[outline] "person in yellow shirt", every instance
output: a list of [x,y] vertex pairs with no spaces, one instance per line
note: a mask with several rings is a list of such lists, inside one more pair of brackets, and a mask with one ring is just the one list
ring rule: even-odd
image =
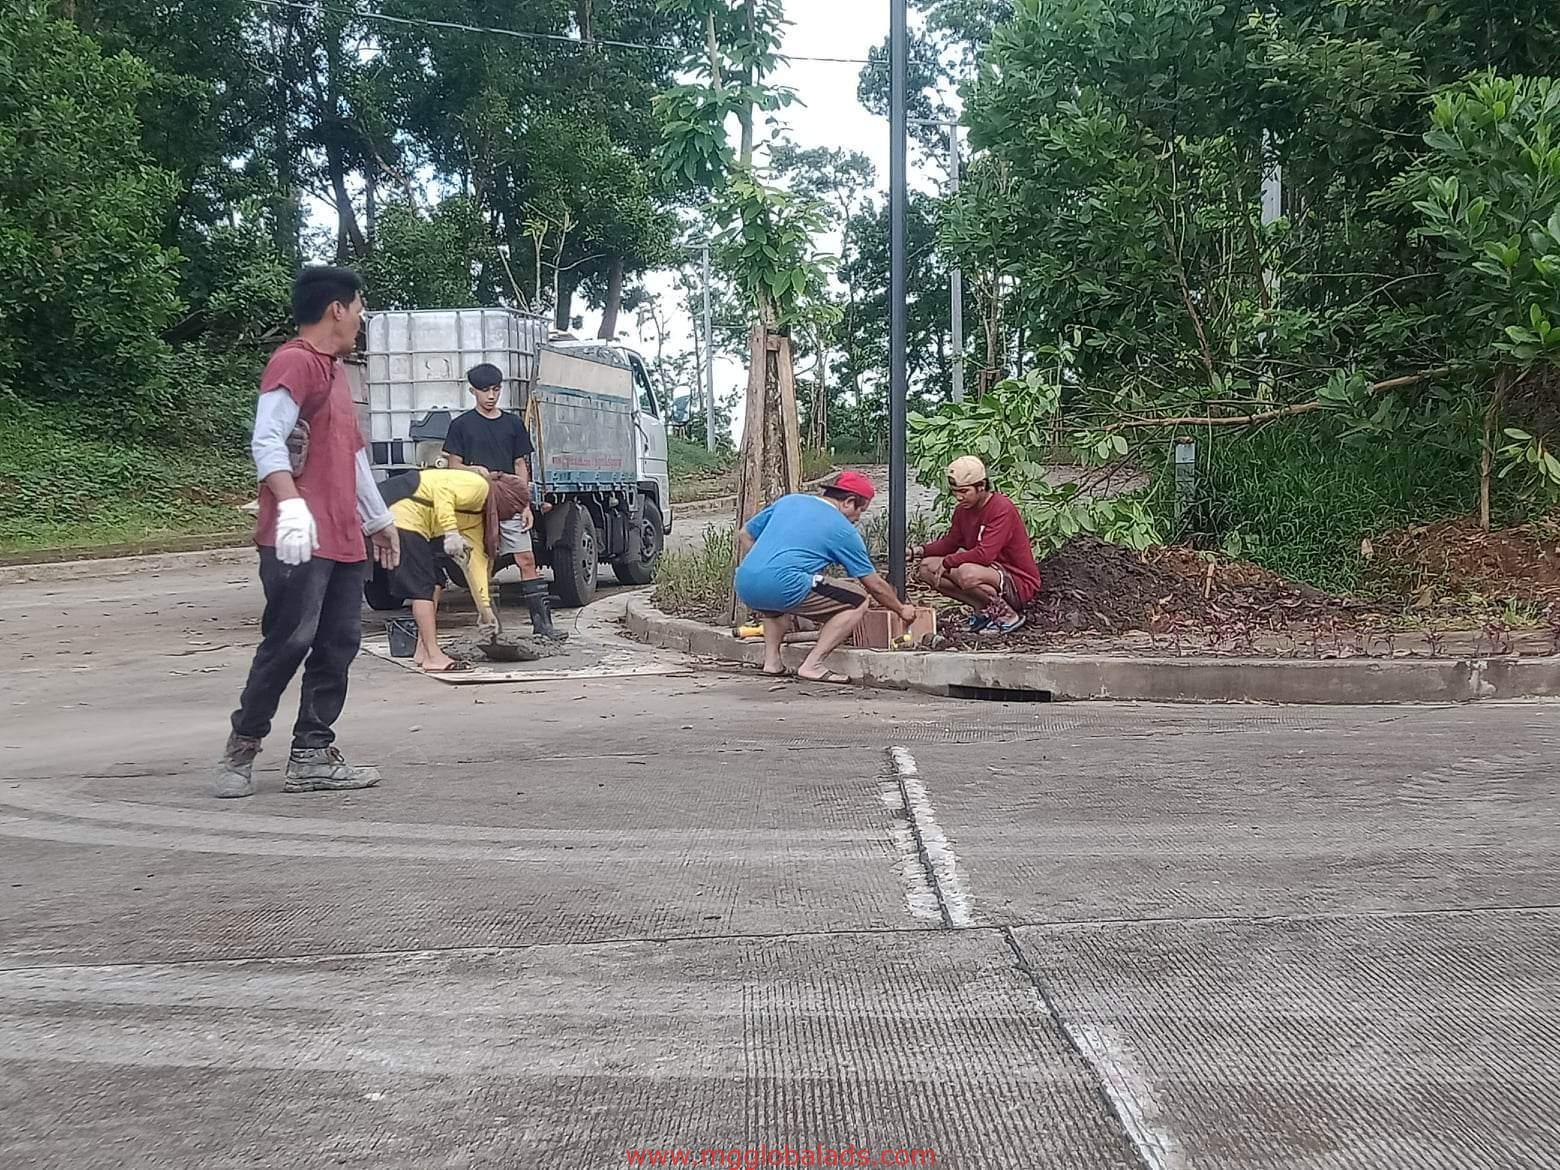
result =
[[400,564],[389,575],[390,592],[410,602],[419,637],[413,661],[427,673],[470,671],[471,665],[444,654],[437,641],[437,609],[445,574],[438,561],[441,555],[461,563],[480,616],[479,631],[483,637],[497,635],[498,623],[490,595],[490,568],[497,552],[501,523],[523,514],[530,504],[529,487],[517,476],[493,473],[488,476],[469,470],[426,469],[420,472],[414,493],[391,504],[390,510],[404,546]]

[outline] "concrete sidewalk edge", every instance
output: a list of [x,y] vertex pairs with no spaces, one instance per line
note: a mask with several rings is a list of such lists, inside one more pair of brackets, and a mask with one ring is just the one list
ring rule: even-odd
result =
[[202,549],[136,554],[79,557],[75,559],[0,565],[0,586],[30,583],[73,582],[93,578],[118,577],[151,572],[165,572],[206,567],[221,564],[254,564],[257,554],[250,535],[246,534]]
[[[723,511],[734,512],[737,505],[737,495],[725,495],[694,500],[673,504],[674,525],[677,518],[707,518]],[[836,468],[825,475],[804,481],[801,486],[801,491],[812,491],[831,480],[840,469]]]
[[[1560,658],[1278,660],[1194,658],[1123,658],[1079,655],[934,652],[882,652],[842,649],[831,658],[834,668],[863,684],[950,696],[1182,702],[1240,702],[1349,705],[1463,703],[1482,699],[1560,698]],[[733,638],[729,631],[661,613],[644,594],[629,597],[623,619],[632,636],[654,645],[692,655],[752,666],[762,664],[762,645]],[[786,661],[794,667],[805,655],[805,648],[787,648]]]

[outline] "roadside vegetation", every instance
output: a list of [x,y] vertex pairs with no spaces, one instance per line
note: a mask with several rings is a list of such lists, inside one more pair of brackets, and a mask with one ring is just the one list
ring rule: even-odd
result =
[[[1533,544],[1560,504],[1560,24],[1551,0],[1233,4],[1220,0],[915,1],[912,155],[920,180],[907,210],[911,462],[930,484],[953,453],[979,453],[1020,506],[1044,554],[1087,536],[1139,551],[1170,541],[1336,593],[1396,589],[1384,550],[1409,547],[1416,565],[1462,564],[1471,531]],[[690,418],[702,419],[703,338],[680,350],[665,325],[703,307],[686,241],[713,239],[715,352],[744,361],[757,328],[793,366],[764,373],[765,401],[793,382],[806,479],[835,466],[882,462],[887,443],[888,207],[870,159],[848,149],[794,141],[778,128],[794,95],[775,82],[786,20],[783,0],[616,0],[612,5],[534,4],[482,17],[526,35],[482,38],[442,26],[450,6],[426,0],[356,6],[265,6],[242,0],[11,1],[0,30],[0,307],[0,551],[246,528],[245,429],[260,361],[287,332],[287,285],[299,264],[330,259],[362,270],[375,307],[520,306],[577,330],[585,307],[601,313],[601,336],[634,339]],[[736,494],[735,454],[673,442],[674,501]],[[861,102],[886,114],[888,71],[875,62],[860,73]],[[963,272],[964,352],[952,346],[947,277]],[[1196,475],[1178,491],[1170,450],[1177,439],[1196,442]],[[941,121],[958,116],[963,160],[955,193]],[[1051,485],[1044,468],[1062,458],[1086,472],[1083,487]],[[673,293],[652,292],[645,274],[682,269]],[[593,52],[570,47],[584,12]],[[736,404],[714,403],[723,430]]]

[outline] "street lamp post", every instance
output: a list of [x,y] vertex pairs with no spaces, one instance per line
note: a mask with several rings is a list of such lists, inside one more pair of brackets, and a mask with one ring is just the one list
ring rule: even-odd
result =
[[908,29],[907,0],[890,0],[890,278],[889,283],[890,339],[889,581],[901,601],[906,597],[907,481],[906,434],[907,362],[906,280],[907,126],[907,83]]

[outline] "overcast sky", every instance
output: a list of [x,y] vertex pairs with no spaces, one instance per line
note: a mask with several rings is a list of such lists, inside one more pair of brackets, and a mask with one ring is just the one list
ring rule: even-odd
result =
[[[889,161],[888,122],[866,111],[856,96],[861,64],[792,60],[771,79],[797,91],[800,101],[778,113],[792,139],[804,147],[829,147],[861,151],[876,166],[880,188],[885,191]],[[866,59],[870,48],[882,43],[888,33],[889,6],[886,0],[785,0],[785,12],[789,22],[782,51],[788,56]],[[715,373],[718,400],[745,384],[746,368],[737,362],[719,361]],[[668,325],[667,351],[691,350],[694,322],[677,312]],[[654,353],[654,329],[647,324],[642,337],[632,313],[620,318],[619,328],[628,332],[627,340]],[[917,173],[924,165],[912,149],[909,166],[911,186],[930,186],[942,180],[941,172]],[[665,293],[673,287],[676,278],[670,274],[649,274],[645,283],[652,291]],[[586,319],[592,335],[599,326],[599,313]],[[663,295],[663,303],[670,312],[677,298]],[[664,387],[668,397],[680,388]],[[736,422],[740,428],[740,408]]]
[[[803,147],[830,147],[860,151],[870,158],[877,169],[880,188],[886,190],[889,142],[887,121],[870,114],[857,100],[860,64],[791,60],[770,80],[798,91],[799,102],[778,113],[792,139]],[[785,12],[790,25],[785,34],[783,53],[797,57],[866,58],[869,50],[888,36],[888,0],[785,0]],[[691,350],[695,323],[678,309],[673,295],[676,273],[651,273],[644,282],[651,291],[661,294],[667,354]],[[654,328],[647,323],[641,332],[635,313],[625,313],[618,321],[627,341],[653,357],[655,346]],[[715,371],[718,400],[745,383],[746,369],[736,362],[720,361]],[[910,158],[910,185],[930,187],[941,180],[941,171],[923,172],[925,165],[913,149]],[[317,222],[334,226],[334,213],[323,201],[311,200],[313,215]],[[599,313],[586,311],[583,335],[593,337],[599,326]],[[662,387],[667,398],[686,393],[687,387]],[[767,135],[761,126],[760,141]]]

